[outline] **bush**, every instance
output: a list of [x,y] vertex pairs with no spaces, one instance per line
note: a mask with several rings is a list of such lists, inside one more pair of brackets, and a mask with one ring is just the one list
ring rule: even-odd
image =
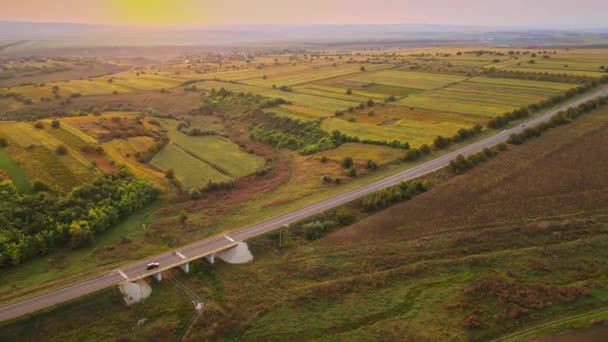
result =
[[35,123],[34,127],[37,129],[43,129],[44,127],[44,126],[43,122],[38,121],[38,122]]
[[355,222],[356,221],[356,217],[353,212],[345,208],[342,207],[337,209],[334,215],[335,220],[341,225],[349,225]]
[[51,123],[51,127],[55,129],[59,128],[60,126],[60,121],[56,119],[53,119]]
[[346,174],[348,175],[346,176],[352,177],[356,177],[357,175],[357,173],[356,168],[352,167],[350,168],[349,168]]
[[353,167],[354,163],[352,157],[348,156],[346,157],[344,157],[341,162],[342,167],[346,169],[351,168]]
[[366,168],[369,170],[376,170],[378,166],[377,167],[377,163],[373,160],[369,160],[368,159]]
[[175,178],[175,174],[173,169],[169,169],[165,171],[165,177],[168,179],[173,179]]
[[418,180],[415,180],[407,182],[403,182],[399,184],[368,195],[361,200],[361,204],[364,209],[368,211],[373,211],[385,208],[392,204],[400,202],[409,199],[419,193],[427,191],[428,187],[428,183]]
[[59,155],[66,155],[68,152],[68,150],[66,146],[64,145],[60,145],[56,147],[55,152]]
[[46,183],[38,179],[35,179],[32,185],[32,190],[35,192],[49,192],[51,189],[51,187]]
[[0,148],[6,147],[8,146],[8,142],[6,138],[4,138],[0,137]]

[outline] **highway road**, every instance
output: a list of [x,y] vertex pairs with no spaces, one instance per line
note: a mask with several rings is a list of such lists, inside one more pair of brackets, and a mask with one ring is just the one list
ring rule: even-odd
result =
[[145,268],[148,263],[156,262],[160,264],[162,269],[176,266],[188,260],[203,257],[234,245],[235,241],[244,241],[251,238],[333,208],[384,188],[425,175],[446,166],[460,154],[466,156],[479,151],[487,147],[491,147],[507,140],[511,134],[520,132],[527,128],[547,121],[558,112],[577,105],[600,96],[608,96],[608,88],[606,88],[537,117],[515,127],[503,131],[495,135],[471,144],[375,182],[295,211],[252,226],[231,232],[227,235],[213,237],[192,244],[167,253],[134,263],[104,275],[35,297],[4,306],[0,310],[0,322],[57,305],[120,283],[128,279],[136,279],[153,274]]

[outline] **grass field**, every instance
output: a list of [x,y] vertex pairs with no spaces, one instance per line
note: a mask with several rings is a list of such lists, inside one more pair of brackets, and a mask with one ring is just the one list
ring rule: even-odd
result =
[[59,87],[58,94],[64,97],[67,97],[74,93],[78,93],[82,95],[88,95],[111,94],[115,91],[119,93],[130,93],[138,91],[175,87],[184,81],[175,77],[150,74],[143,74],[138,76],[131,72],[115,73],[110,77],[93,78],[89,80],[75,80],[52,83],[48,83],[43,86],[23,86],[10,88],[13,92],[26,95],[30,97],[34,100],[44,97],[52,98],[54,95],[51,89],[55,86]]
[[[80,142],[79,138],[62,129],[53,129],[47,126],[43,129],[35,129],[32,123],[4,123],[0,125],[0,130],[12,143],[6,151],[10,154],[30,180],[39,179],[51,184],[57,185],[59,189],[67,191],[89,179],[96,174],[95,170],[90,168],[90,162],[79,151]],[[67,155],[59,155],[54,152],[59,145],[65,145],[68,149]]]
[[16,187],[19,191],[25,192],[30,191],[31,187],[29,180],[22,169],[19,166],[11,157],[7,152],[0,148],[0,170],[5,172]]
[[182,184],[187,189],[204,185],[209,181],[217,182],[222,181],[229,180],[230,177],[221,173],[206,162],[185,151],[174,143],[170,143],[161,150],[150,162],[150,164],[161,170],[174,170],[176,177]]
[[333,115],[336,110],[344,110],[352,106],[358,105],[360,101],[349,101],[328,97],[324,97],[295,92],[286,92],[276,89],[251,86],[239,84],[228,83],[213,81],[204,81],[196,84],[198,87],[209,90],[213,88],[218,89],[223,88],[238,92],[248,92],[274,98],[282,98],[291,102],[295,105],[303,107],[305,111],[311,110],[317,113],[322,113],[325,115]]
[[453,86],[442,89],[430,91],[408,97],[398,102],[399,105],[440,111],[477,115],[484,117],[493,117],[544,100],[576,85],[552,82],[476,77]]
[[385,141],[397,140],[403,142],[407,142],[413,147],[417,147],[423,144],[430,144],[439,135],[449,136],[454,134],[459,128],[470,127],[465,124],[461,124],[448,121],[443,121],[431,124],[420,121],[401,120],[389,125],[373,125],[353,123],[345,120],[333,118],[329,118],[322,121],[322,127],[325,131],[330,132],[338,130],[347,135],[367,139]]
[[372,73],[354,77],[347,79],[350,81],[369,83],[375,83],[384,85],[409,88],[425,90],[435,89],[447,86],[448,85],[464,81],[467,78],[463,76],[443,74],[423,73],[415,72],[390,70],[376,73]]
[[325,156],[330,160],[337,162],[341,162],[342,159],[346,157],[352,157],[355,163],[365,165],[368,160],[373,160],[379,165],[390,163],[403,158],[404,154],[403,150],[391,148],[384,146],[366,145],[355,143],[348,143],[342,145],[335,149],[327,151],[320,152],[312,156],[320,158]]
[[[335,231],[316,242],[295,239],[290,247],[278,248],[276,238],[261,237],[249,243],[257,260],[247,265],[230,265],[220,262],[212,269],[204,261],[191,263],[191,274],[173,273],[180,281],[205,299],[205,317],[195,322],[188,337],[193,340],[224,340],[238,335],[242,340],[323,340],[386,339],[486,341],[501,335],[567,316],[608,307],[608,259],[607,180],[603,175],[607,169],[608,109],[581,117],[567,126],[549,131],[542,137],[514,147],[461,176],[439,173],[428,179],[436,185],[427,193],[362,219],[353,225]],[[8,340],[45,338],[50,340],[115,339],[168,339],[180,337],[192,317],[189,299],[170,282],[153,283],[154,291],[150,299],[126,310],[114,289],[0,327],[1,336]],[[522,340],[529,340],[548,330],[530,330]],[[549,333],[556,333],[568,328],[570,324],[556,324]],[[136,325],[141,318],[146,318],[144,325]],[[593,324],[589,319],[578,326]]]
[[145,164],[139,163],[135,158],[135,153],[143,151],[139,148],[143,146],[151,146],[154,142],[152,138],[146,137],[141,137],[139,138],[132,138],[127,140],[119,139],[115,139],[102,144],[103,147],[107,155],[119,165],[123,165],[129,168],[134,175],[145,178],[153,182],[157,185],[163,187],[167,187],[167,181],[164,176],[164,173],[158,170],[152,168]]
[[262,157],[242,151],[237,145],[228,139],[217,135],[194,137],[182,133],[177,130],[177,122],[172,120],[162,120],[163,125],[167,128],[169,137],[175,145],[185,152],[209,165],[221,174],[229,177],[238,178],[249,175],[253,173],[264,165],[264,161]]

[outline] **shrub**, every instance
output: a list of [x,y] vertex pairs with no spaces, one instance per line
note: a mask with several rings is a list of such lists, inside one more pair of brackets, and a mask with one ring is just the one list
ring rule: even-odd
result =
[[356,221],[356,217],[353,212],[347,209],[347,208],[342,207],[337,209],[334,215],[335,220],[341,225],[349,225],[355,222]]
[[377,163],[373,160],[368,160],[367,162],[367,166],[366,166],[368,170],[376,170],[378,166],[377,167]]
[[60,121],[56,119],[53,119],[51,123],[51,127],[56,129],[60,127]]
[[169,169],[165,171],[165,177],[168,179],[173,179],[175,178],[175,174],[173,169]]
[[346,157],[344,157],[341,162],[342,167],[346,169],[347,168],[352,168],[354,164],[352,157],[348,156]]
[[55,152],[59,155],[66,155],[68,152],[68,150],[66,146],[61,144],[62,145],[57,146],[55,150]]
[[8,146],[8,142],[6,138],[4,138],[0,137],[0,148],[6,147]]
[[37,129],[42,129],[44,128],[44,124],[41,122],[39,121],[35,123],[34,127]]

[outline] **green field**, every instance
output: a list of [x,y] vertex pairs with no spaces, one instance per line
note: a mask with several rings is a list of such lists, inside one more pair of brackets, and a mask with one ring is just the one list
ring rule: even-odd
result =
[[[91,178],[97,172],[90,168],[90,162],[80,152],[80,139],[63,129],[52,129],[47,126],[43,129],[35,129],[32,123],[5,123],[0,125],[0,131],[13,143],[7,151],[20,167],[30,180],[39,179],[51,184],[55,184],[61,189],[67,191]],[[67,146],[68,152],[64,155],[58,155],[54,150],[61,145]]]
[[383,146],[367,145],[356,143],[346,143],[332,150],[320,152],[314,155],[315,158],[327,157],[330,160],[337,162],[341,162],[344,157],[351,157],[357,163],[365,165],[368,160],[373,160],[379,165],[394,162],[403,158],[404,154],[403,150]]
[[199,87],[208,90],[214,88],[217,90],[224,88],[232,91],[241,92],[248,92],[274,98],[282,98],[304,108],[304,110],[310,109],[310,110],[327,115],[333,115],[336,110],[344,110],[352,106],[358,105],[361,101],[349,101],[327,97],[316,96],[297,92],[286,92],[275,89],[258,87],[240,84],[228,83],[213,81],[206,81],[195,84]]
[[[64,97],[70,96],[71,94],[78,93],[82,95],[89,95],[110,94],[114,92],[125,93],[130,93],[145,90],[167,88],[175,87],[184,81],[175,77],[150,74],[144,74],[137,76],[133,73],[117,73],[111,77],[95,78],[88,80],[75,80],[53,83],[49,83],[43,86],[24,86],[11,88],[11,91],[29,96],[36,101],[41,97],[47,97],[52,98],[54,95],[52,91],[53,86],[59,87],[58,94]],[[111,78],[112,82],[108,82]]]
[[25,192],[30,191],[31,187],[30,183],[27,177],[23,171],[19,166],[11,157],[7,152],[0,148],[0,170],[4,171],[9,176],[11,180],[20,191]]
[[173,143],[170,143],[161,150],[150,162],[150,164],[162,170],[174,170],[176,177],[187,189],[204,185],[210,181],[216,182],[228,180],[231,178],[219,172],[203,160],[185,151]]
[[418,121],[404,120],[400,120],[393,124],[380,126],[354,123],[345,120],[333,118],[329,118],[322,121],[322,128],[329,132],[336,130],[340,131],[344,134],[357,137],[361,139],[367,139],[385,141],[397,140],[403,142],[407,142],[413,147],[417,147],[423,144],[431,144],[434,139],[439,135],[449,136],[454,134],[459,128],[468,128],[471,126],[464,123],[460,124],[448,121],[431,124]]
[[409,88],[427,90],[440,88],[452,84],[464,81],[466,78],[465,76],[442,74],[438,74],[391,70],[374,73],[366,74],[359,76],[348,78],[349,81],[369,83],[375,83],[384,85]]
[[[169,129],[169,137],[173,143],[183,151],[204,162],[222,174],[236,179],[245,176],[252,174],[264,165],[264,161],[262,157],[242,151],[238,146],[228,139],[217,135],[193,137],[180,132],[176,129],[177,122],[170,120],[162,120],[163,124]],[[176,172],[180,167],[178,163],[175,168]]]

